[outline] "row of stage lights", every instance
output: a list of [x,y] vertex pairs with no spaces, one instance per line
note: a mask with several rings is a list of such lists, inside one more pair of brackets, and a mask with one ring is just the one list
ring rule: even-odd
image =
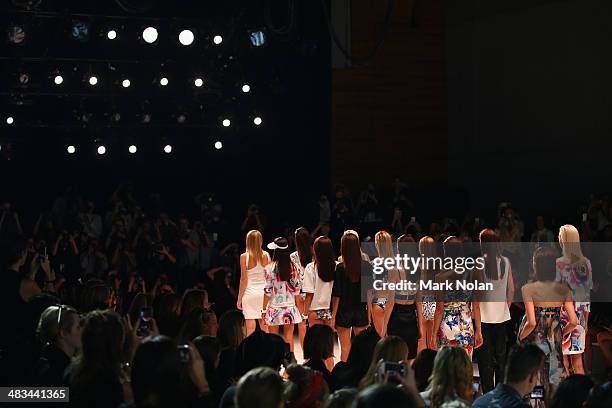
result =
[[[90,32],[90,26],[87,22],[81,21],[74,21],[71,26],[70,33],[70,37],[75,41],[84,43],[89,40]],[[9,27],[7,34],[9,43],[16,45],[20,45],[26,42],[27,34],[26,29],[23,25],[15,24]],[[267,37],[266,32],[262,29],[248,30],[247,31],[251,47],[261,47],[266,45]],[[158,27],[152,26],[147,26],[141,31],[140,38],[147,44],[157,44],[159,35]],[[196,37],[193,30],[189,29],[183,29],[178,32],[178,42],[184,46],[190,46],[195,43]],[[120,28],[108,27],[104,29],[105,37],[111,41],[117,40],[120,36]],[[220,33],[214,35],[205,37],[205,41],[210,41],[217,46],[221,45],[224,39]]]
[[[259,126],[263,123],[263,119],[259,116],[255,116],[253,119],[253,123],[255,126]],[[221,121],[221,125],[226,128],[231,126],[231,120],[228,118],[223,118]],[[15,118],[12,116],[7,116],[5,121],[7,125],[13,125],[15,122]],[[179,119],[179,123],[183,123],[180,121]]]
[[[105,155],[108,150],[106,146],[102,143],[98,143],[96,146],[96,153],[99,155]],[[71,155],[76,154],[77,150],[76,145],[70,144],[66,146],[66,152]],[[162,150],[166,154],[171,154],[173,151],[173,146],[170,144],[165,144]],[[139,151],[135,144],[131,144],[128,148],[128,153],[135,154]],[[223,147],[223,142],[219,141],[215,141],[213,145],[216,150],[221,150]]]

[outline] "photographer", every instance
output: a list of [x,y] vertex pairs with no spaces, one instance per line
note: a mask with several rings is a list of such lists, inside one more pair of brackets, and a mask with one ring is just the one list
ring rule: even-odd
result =
[[5,202],[2,207],[0,213],[0,238],[7,240],[13,239],[18,237],[23,236],[23,232],[20,221],[18,213],[14,210],[10,202]]
[[80,255],[80,263],[82,270],[82,275],[85,276],[91,274],[99,278],[104,277],[105,273],[108,269],[109,265],[108,260],[102,248],[97,239],[91,237],[87,246],[87,250]]
[[258,230],[263,233],[264,229],[264,224],[262,220],[262,216],[260,214],[259,207],[255,204],[251,204],[248,208],[246,216],[242,224],[242,231]]

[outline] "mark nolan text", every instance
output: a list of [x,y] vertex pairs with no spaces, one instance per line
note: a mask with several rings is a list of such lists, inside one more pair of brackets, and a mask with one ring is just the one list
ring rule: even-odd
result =
[[494,290],[492,282],[481,282],[477,280],[472,281],[464,280],[437,282],[430,280],[422,280],[417,282],[405,280],[402,280],[398,282],[385,282],[382,280],[373,280],[373,290],[384,291],[388,290],[395,291],[414,291],[418,290],[429,291],[451,291],[460,290],[475,291],[492,291]]

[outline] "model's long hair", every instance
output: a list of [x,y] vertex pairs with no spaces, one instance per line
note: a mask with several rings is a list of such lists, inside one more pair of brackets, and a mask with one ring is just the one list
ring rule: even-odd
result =
[[499,236],[493,229],[483,229],[479,235],[480,244],[482,253],[485,259],[485,274],[488,280],[498,280],[501,278],[500,271],[505,269],[505,265],[501,264],[499,269],[497,265],[497,259],[501,256],[501,252],[499,244]]
[[300,263],[302,267],[306,267],[306,265],[312,261],[312,240],[310,235],[307,229],[303,227],[300,227],[295,230],[294,238],[295,236],[295,246],[299,257]]
[[355,283],[360,281],[362,256],[359,238],[355,233],[347,231],[343,235],[341,239],[341,252],[342,260],[345,266],[345,272],[351,282]]
[[380,231],[375,234],[375,244],[378,255],[381,258],[394,258],[393,243],[393,239],[390,233],[386,231]]
[[586,263],[586,259],[583,254],[581,249],[579,232],[573,225],[567,224],[559,228],[559,242],[562,249],[563,257],[565,260],[573,266],[581,266]]
[[430,389],[430,399],[432,408],[440,408],[447,398],[455,399],[458,397],[471,402],[472,396],[473,369],[471,361],[467,353],[463,347],[455,346],[444,346],[438,352],[435,358],[429,389]]
[[387,336],[378,341],[374,349],[373,357],[367,372],[359,384],[359,388],[362,389],[374,384],[376,379],[375,378],[379,366],[380,360],[392,362],[396,363],[404,361],[407,359],[409,351],[408,346],[402,338],[397,336]]
[[334,280],[335,267],[336,265],[334,252],[332,242],[328,237],[322,236],[316,239],[313,246],[314,250],[314,262],[319,278],[325,282],[330,282]]
[[246,251],[247,255],[250,259],[254,259],[260,264],[264,265],[264,257],[262,248],[263,240],[261,233],[257,230],[252,230],[247,233],[246,238]]
[[[419,241],[418,246],[419,254],[423,256],[425,260],[431,258],[435,258],[437,255],[437,245],[433,238],[429,236],[423,236]],[[421,280],[430,280],[434,278],[436,272],[433,268],[432,270],[427,269],[427,262],[425,262],[421,271]]]
[[275,249],[272,255],[272,261],[275,262],[279,277],[279,280],[284,281],[289,281],[291,278],[291,269],[292,267],[290,259],[290,252],[287,239],[283,237],[278,237],[273,240],[275,244],[280,247],[284,247],[284,249],[279,248]]

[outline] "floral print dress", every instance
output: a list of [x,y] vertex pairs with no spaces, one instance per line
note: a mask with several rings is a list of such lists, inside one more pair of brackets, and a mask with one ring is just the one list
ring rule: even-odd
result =
[[295,296],[299,296],[301,287],[301,283],[299,274],[291,263],[291,278],[287,281],[281,281],[276,262],[265,266],[265,285],[264,292],[269,298],[268,307],[264,317],[265,321],[267,325],[275,326],[298,323],[302,321],[301,314],[295,304]]
[[[557,386],[565,377],[565,370],[563,365],[562,344],[562,330],[564,325],[561,320],[561,307],[535,307],[536,328],[522,341],[536,344],[545,353],[545,362],[539,374],[537,385],[541,385],[545,386],[550,383]],[[525,315],[521,323],[518,333],[521,333],[524,326],[527,322],[527,316]]]
[[[563,354],[569,355],[583,353],[585,349],[586,335],[588,327],[587,317],[590,310],[590,292],[593,286],[592,279],[592,271],[590,261],[585,258],[585,262],[577,265],[568,263],[564,258],[557,258],[556,265],[557,281],[564,282],[569,286],[572,292],[577,320],[577,326],[568,337],[563,340]],[[564,309],[562,309],[560,318],[563,325],[567,324],[569,319]]]
[[474,329],[472,320],[471,305],[472,295],[471,291],[454,291],[446,293],[442,318],[438,334],[438,346],[441,347],[446,345],[451,346],[463,346],[471,359],[474,347]]

